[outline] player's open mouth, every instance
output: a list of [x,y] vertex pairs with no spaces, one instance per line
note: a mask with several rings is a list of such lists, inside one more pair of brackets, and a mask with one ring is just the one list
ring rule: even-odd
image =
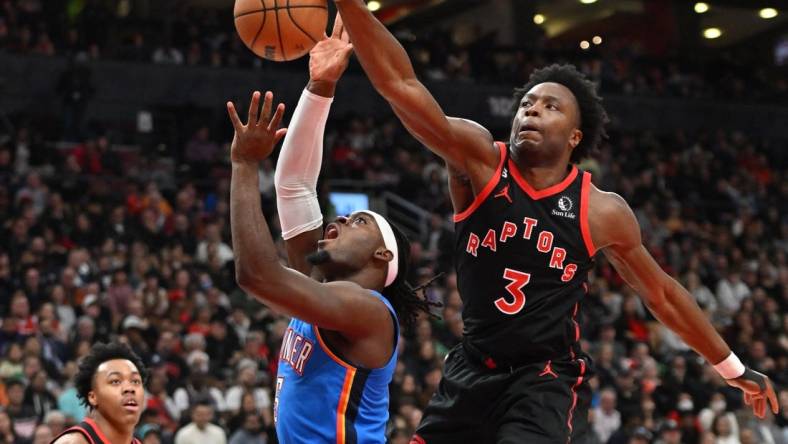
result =
[[322,240],[332,240],[337,238],[339,234],[339,231],[336,225],[332,223],[328,225],[324,233],[324,239]]
[[135,412],[139,410],[139,406],[136,400],[134,399],[127,399],[122,402],[123,407],[128,410],[131,411]]
[[539,132],[539,128],[531,124],[525,124],[521,126],[519,131],[518,134],[521,134],[529,132]]

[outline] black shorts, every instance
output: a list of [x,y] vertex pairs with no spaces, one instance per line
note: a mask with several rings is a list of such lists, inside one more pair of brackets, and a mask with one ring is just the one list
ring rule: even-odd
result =
[[548,444],[584,443],[589,435],[588,412],[591,396],[591,390],[587,381],[590,376],[588,357],[565,358],[528,364],[515,368],[488,368],[460,344],[451,350],[446,360],[443,378],[424,412],[422,421],[410,444],[451,444],[462,443],[485,444]]

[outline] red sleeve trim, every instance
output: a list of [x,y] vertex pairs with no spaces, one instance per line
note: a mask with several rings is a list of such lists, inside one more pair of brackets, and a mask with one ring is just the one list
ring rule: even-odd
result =
[[583,175],[581,188],[580,217],[580,225],[582,236],[590,258],[596,254],[596,247],[594,246],[589,227],[588,218],[589,193],[591,185],[591,174],[588,172],[584,172]]
[[460,213],[454,215],[452,220],[456,223],[466,219],[475,212],[475,211],[489,195],[494,189],[500,181],[501,174],[506,158],[506,147],[504,143],[500,142],[495,142],[500,151],[500,157],[498,166],[494,174],[479,194],[474,199],[470,206]]

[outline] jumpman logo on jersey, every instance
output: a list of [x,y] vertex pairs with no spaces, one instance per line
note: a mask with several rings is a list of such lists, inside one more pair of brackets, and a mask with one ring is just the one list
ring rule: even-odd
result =
[[503,197],[510,203],[512,203],[513,202],[509,194],[509,190],[510,184],[506,184],[501,190],[501,191],[494,195],[494,198]]
[[548,375],[552,376],[557,379],[558,375],[553,371],[551,364],[551,360],[548,360],[544,369],[539,375],[540,377]]

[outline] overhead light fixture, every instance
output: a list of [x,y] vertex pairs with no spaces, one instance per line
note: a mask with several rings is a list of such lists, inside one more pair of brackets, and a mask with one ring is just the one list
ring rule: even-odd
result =
[[538,25],[542,24],[545,20],[545,16],[542,14],[535,14],[533,18],[533,22]]
[[707,3],[703,2],[699,2],[695,3],[694,8],[695,12],[701,14],[706,12],[709,10],[709,6]]
[[381,7],[381,3],[378,1],[373,0],[368,2],[367,6],[369,10],[374,12],[375,11],[379,10]]
[[709,39],[714,39],[719,38],[722,34],[722,30],[718,28],[714,27],[709,27],[711,28],[706,28],[703,32],[703,34],[704,38]]
[[597,35],[592,38],[592,42],[596,45],[600,45],[602,42],[602,37]]
[[764,8],[759,11],[759,16],[764,19],[770,19],[775,17],[778,15],[778,11],[776,9],[772,8]]
[[596,2],[598,0],[580,0],[580,3],[585,4],[591,4]]
[[590,46],[589,42],[586,40],[584,40],[580,42],[580,48],[584,50],[587,50]]

